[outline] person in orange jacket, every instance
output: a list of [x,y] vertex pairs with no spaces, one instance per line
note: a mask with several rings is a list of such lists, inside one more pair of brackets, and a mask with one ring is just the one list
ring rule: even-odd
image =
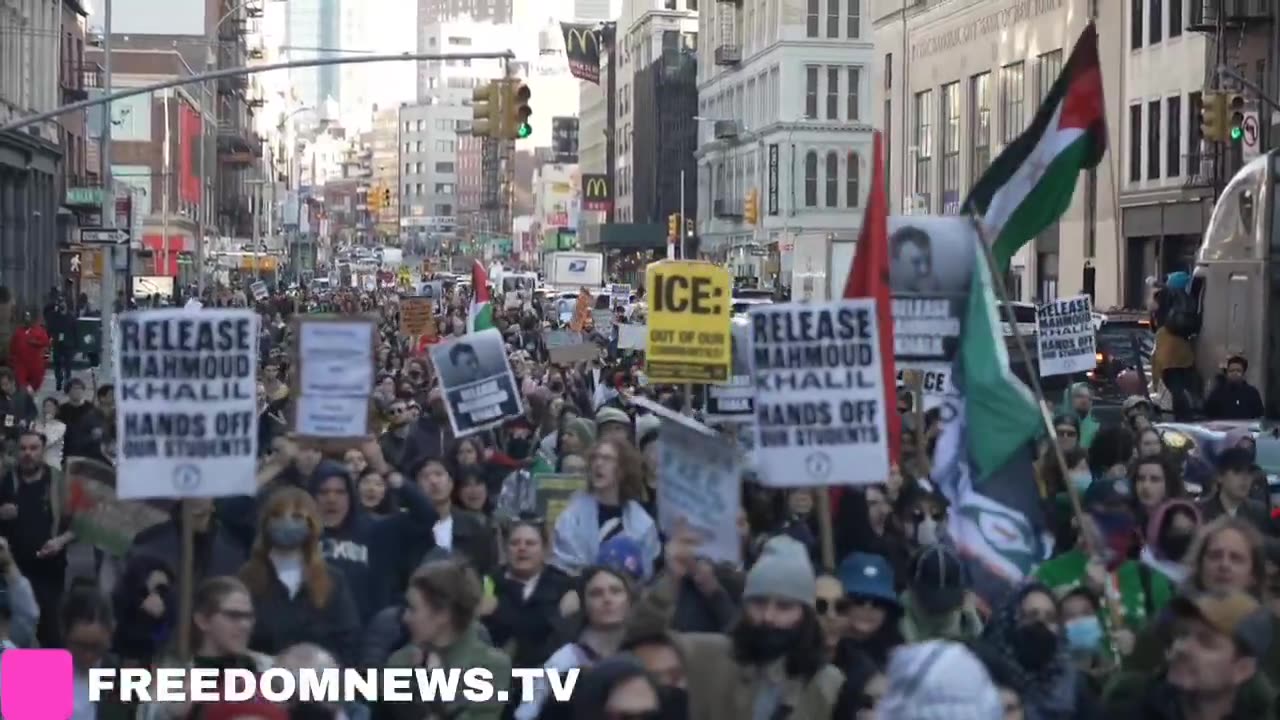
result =
[[24,312],[22,326],[13,332],[9,346],[10,363],[19,387],[34,395],[43,383],[47,368],[47,356],[51,343],[48,333],[33,312],[28,310]]

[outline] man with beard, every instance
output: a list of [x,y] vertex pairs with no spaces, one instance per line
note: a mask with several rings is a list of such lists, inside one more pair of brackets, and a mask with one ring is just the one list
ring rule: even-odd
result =
[[37,629],[37,638],[43,647],[60,647],[55,611],[62,595],[66,566],[65,548],[75,537],[68,529],[69,518],[66,486],[60,471],[47,465],[43,460],[45,447],[43,437],[35,432],[25,431],[19,436],[17,461],[0,482],[0,533],[9,543],[13,557],[23,575],[30,581],[39,606],[50,611],[42,612]]
[[387,462],[394,466],[399,467],[406,449],[407,439],[412,428],[411,417],[407,402],[403,399],[397,398],[390,403],[387,409],[387,416],[389,420],[389,427],[379,438],[379,445]]
[[[785,535],[770,539],[745,579],[742,614],[728,635],[704,633],[675,634],[687,673],[688,717],[692,720],[714,720],[725,717],[764,718],[830,718],[844,680],[842,673],[826,660],[821,628],[815,610],[816,578],[805,547]],[[687,526],[678,526],[665,550],[667,567],[693,567],[700,538]],[[647,596],[635,612],[658,613],[669,623],[674,610],[675,577],[669,573]]]

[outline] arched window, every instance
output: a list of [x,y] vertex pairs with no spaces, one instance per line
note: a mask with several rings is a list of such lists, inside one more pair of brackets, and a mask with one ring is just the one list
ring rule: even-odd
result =
[[835,151],[831,151],[827,154],[825,165],[825,206],[834,208],[838,206],[839,173],[838,168],[838,155]]
[[859,159],[856,153],[850,151],[847,155],[846,196],[846,206],[850,208],[858,207],[860,200],[859,184],[860,174]]
[[815,151],[809,151],[806,156],[805,161],[805,205],[808,207],[816,207],[818,203],[818,158]]

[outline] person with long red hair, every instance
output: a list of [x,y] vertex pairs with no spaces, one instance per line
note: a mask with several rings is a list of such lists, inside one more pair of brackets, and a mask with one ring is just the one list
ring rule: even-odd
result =
[[360,620],[351,591],[341,571],[325,561],[319,544],[323,528],[314,498],[302,489],[290,486],[275,490],[264,500],[258,522],[256,539],[248,560],[240,571],[240,577],[249,590],[257,618],[250,642],[250,649],[274,656],[289,647],[301,643],[314,643],[343,660],[351,660],[358,644]]

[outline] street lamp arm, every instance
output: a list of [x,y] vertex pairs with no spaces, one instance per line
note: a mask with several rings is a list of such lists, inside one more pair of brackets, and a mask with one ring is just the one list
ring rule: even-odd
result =
[[1217,70],[1219,76],[1225,76],[1235,80],[1243,85],[1274,110],[1280,111],[1280,105],[1274,100],[1259,86],[1234,70],[1226,66],[1219,66]]
[[242,9],[248,6],[263,1],[261,0],[243,0],[231,8],[215,23],[213,27],[215,31],[220,28],[222,24]]
[[436,53],[409,53],[329,58],[313,58],[245,67],[226,68],[179,78],[174,78],[145,86],[125,88],[107,95],[76,102],[47,111],[22,117],[0,127],[0,132],[15,131],[69,113],[135,96],[201,82],[283,69],[383,62],[465,59],[470,60],[514,60],[514,53],[508,50],[503,52],[442,54]]

